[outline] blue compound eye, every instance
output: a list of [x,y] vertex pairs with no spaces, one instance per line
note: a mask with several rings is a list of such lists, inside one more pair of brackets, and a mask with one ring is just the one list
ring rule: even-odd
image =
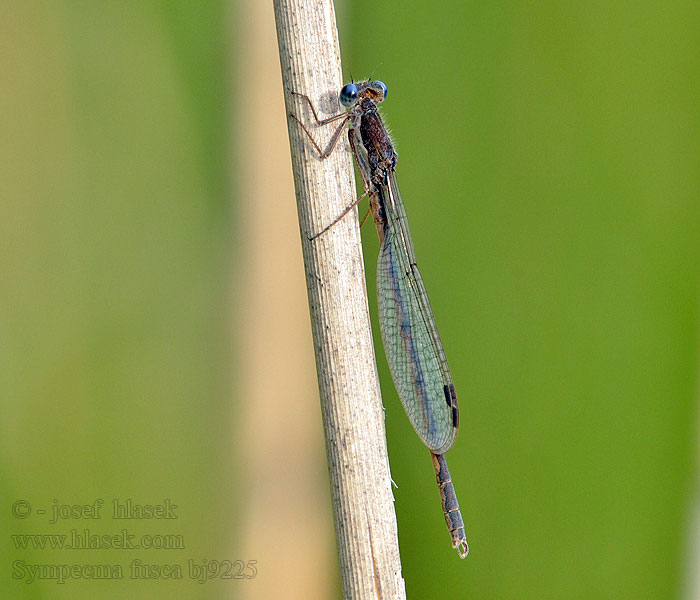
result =
[[352,106],[355,102],[358,96],[358,90],[357,86],[353,83],[349,83],[342,88],[340,92],[340,101],[342,105],[348,107]]
[[382,100],[386,98],[388,93],[388,90],[386,85],[383,82],[376,80],[373,85],[382,89],[383,93],[383,97]]

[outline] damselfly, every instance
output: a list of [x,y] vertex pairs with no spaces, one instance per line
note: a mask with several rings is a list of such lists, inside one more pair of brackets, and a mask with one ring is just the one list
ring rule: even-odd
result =
[[396,177],[397,153],[376,106],[387,97],[387,86],[380,81],[367,81],[346,84],[340,91],[340,102],[349,110],[325,119],[319,119],[309,96],[294,93],[307,101],[318,125],[341,121],[332,137],[328,150],[322,151],[309,131],[296,116],[290,114],[301,126],[322,158],[327,158],[336,146],[344,127],[348,124],[348,138],[366,191],[339,216],[310,239],[315,239],[344,217],[362,198],[369,195],[370,209],[376,225],[381,243],[377,269],[377,284],[380,327],[386,354],[395,385],[405,410],[415,430],[431,453],[446,521],[453,544],[463,559],[468,553],[464,525],[444,454],[453,445],[459,425],[459,414],[456,394],[446,357],[421,275],[418,269],[407,217]]

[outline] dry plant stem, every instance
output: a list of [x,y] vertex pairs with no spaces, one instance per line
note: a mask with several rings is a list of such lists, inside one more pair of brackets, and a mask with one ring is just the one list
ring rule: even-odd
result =
[[[297,122],[289,117],[288,124],[297,200],[330,477],[343,593],[345,598],[406,598],[401,572],[396,523],[386,447],[383,412],[374,356],[356,209],[317,239],[309,239],[341,213],[356,196],[351,162],[345,135],[328,159],[322,161]],[[275,0],[274,5],[287,112],[296,116],[306,124],[322,148],[326,147],[335,128],[318,128],[306,103],[291,91],[308,95],[322,119],[341,111],[337,98],[342,83],[337,34],[332,1]]]

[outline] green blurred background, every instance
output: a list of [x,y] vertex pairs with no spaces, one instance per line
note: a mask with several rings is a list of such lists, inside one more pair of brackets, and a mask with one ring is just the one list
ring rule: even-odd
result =
[[[467,524],[471,553],[463,563],[449,546],[428,453],[413,432],[398,402],[377,336],[404,575],[411,598],[696,598],[698,529],[692,527],[696,488],[700,213],[700,44],[697,2],[401,2],[357,0],[339,5],[338,19],[346,76],[381,78],[390,88],[384,112],[399,148],[399,175],[420,261],[460,396],[463,423],[449,462]],[[290,599],[295,588],[273,561],[299,560],[324,586],[297,597],[340,597],[316,392],[310,378],[306,395],[271,394],[259,378],[255,400],[244,385],[255,319],[248,319],[250,265],[275,242],[255,243],[250,169],[262,165],[290,176],[279,67],[272,63],[265,85],[245,79],[260,53],[274,61],[274,28],[267,2],[6,2],[0,12],[0,203],[0,458],[3,598],[265,598],[266,577],[284,586]],[[250,474],[250,449],[283,407],[308,414],[314,444],[300,451],[318,487],[293,493],[293,481],[272,481],[268,519],[283,532],[289,508],[314,497],[324,533],[308,554],[290,552],[291,535],[269,538],[263,529],[246,533],[261,495],[249,491],[266,477]],[[19,550],[10,535],[90,529],[99,534],[118,533],[126,526],[136,534],[183,535],[187,548],[160,552]],[[167,498],[179,506],[178,520],[119,523],[70,519],[52,526],[36,516],[17,520],[10,509],[21,498],[36,508],[93,502],[97,497],[156,504]],[[185,565],[184,580],[23,581],[13,577],[13,560],[34,564],[129,563],[136,558],[148,563]],[[195,583],[186,574],[189,560],[256,560],[260,576],[246,581]],[[274,220],[299,242],[292,192],[255,195],[256,202],[293,218]],[[370,224],[362,230],[372,313],[377,235]],[[259,288],[280,314],[308,329],[308,317]],[[280,444],[255,451],[269,464],[285,464],[291,450]],[[273,96],[278,103],[254,120],[246,111]],[[294,353],[305,354],[310,374],[312,349],[308,335]],[[256,269],[275,284],[274,260]],[[271,407],[253,422],[249,405]],[[261,337],[282,345],[280,329]],[[280,123],[275,138],[266,136],[271,122]],[[249,139],[264,148],[250,156]],[[299,271],[297,291],[303,302],[303,276]]]

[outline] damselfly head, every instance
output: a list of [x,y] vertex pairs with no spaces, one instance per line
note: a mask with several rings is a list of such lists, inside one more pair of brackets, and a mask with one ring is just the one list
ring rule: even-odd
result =
[[359,98],[364,96],[369,98],[376,103],[381,103],[386,97],[388,93],[387,86],[382,82],[377,80],[375,81],[368,80],[363,82],[353,83],[348,83],[341,89],[339,97],[342,105],[349,108],[354,105]]

